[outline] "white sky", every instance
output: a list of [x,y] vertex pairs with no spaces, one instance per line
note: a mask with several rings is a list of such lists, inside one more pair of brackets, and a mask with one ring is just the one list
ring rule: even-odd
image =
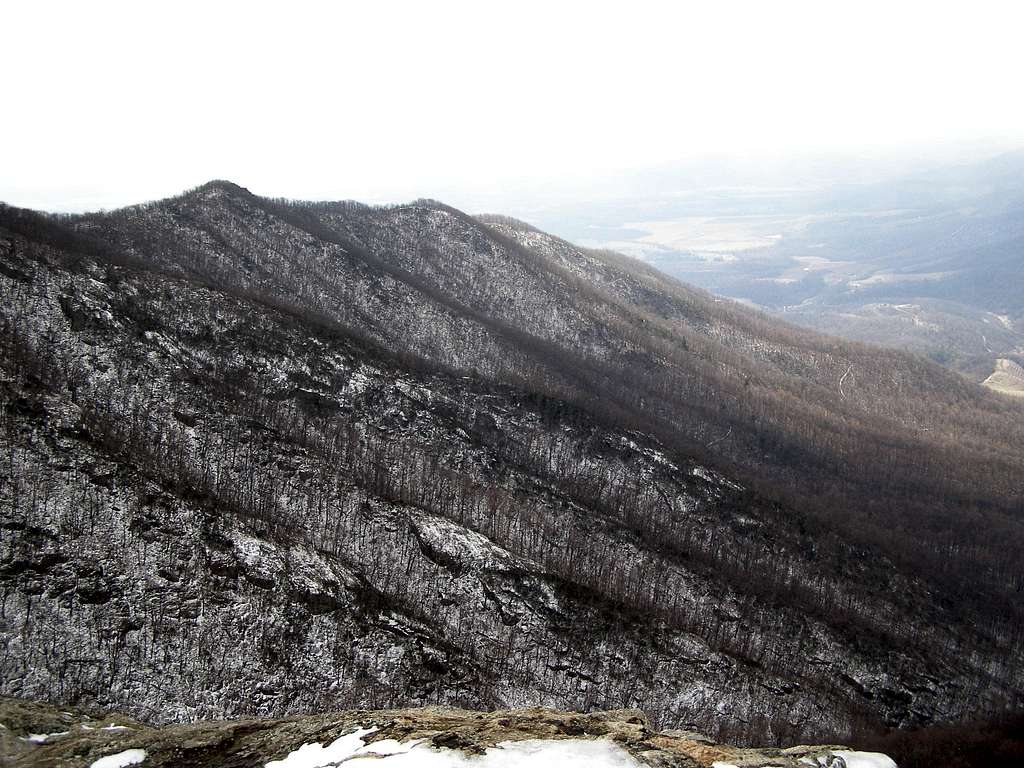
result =
[[117,205],[171,194],[212,178],[228,178],[262,194],[312,198],[399,199],[459,187],[487,190],[724,152],[784,153],[987,139],[1024,145],[1024,3],[871,1],[647,2],[379,2],[61,2],[5,0],[0,8],[2,95],[0,114],[0,201],[55,210]]

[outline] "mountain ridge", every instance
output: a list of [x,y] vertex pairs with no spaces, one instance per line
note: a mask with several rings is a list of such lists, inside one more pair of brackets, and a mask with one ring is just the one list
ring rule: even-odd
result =
[[[1022,410],[921,359],[790,329],[617,257],[577,249],[566,241],[429,202],[390,207],[267,200],[227,182],[212,182],[180,197],[105,213],[60,218],[0,208],[0,260],[4,297],[4,434],[11,472],[1,498],[10,518],[3,553],[6,692],[151,708],[179,717],[283,713],[300,699],[302,674],[323,682],[314,707],[443,702],[482,705],[646,703],[660,723],[693,725],[744,740],[850,728],[863,721],[910,723],[957,718],[967,701],[996,712],[1018,696],[1020,641],[1020,490],[1014,483]],[[163,657],[181,659],[167,691],[152,686]],[[174,621],[203,628],[197,645],[173,636]],[[238,649],[220,672],[207,657],[233,642]],[[53,648],[70,643],[88,664],[71,667]]]

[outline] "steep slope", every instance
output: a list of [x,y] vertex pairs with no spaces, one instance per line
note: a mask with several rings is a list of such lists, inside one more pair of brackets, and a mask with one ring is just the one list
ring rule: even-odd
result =
[[864,721],[923,722],[1014,705],[1021,689],[1021,489],[1023,409],[918,359],[781,327],[613,254],[588,252],[509,220],[477,220],[434,202],[384,208],[268,201],[227,183],[213,183],[178,198],[106,214],[60,219],[5,208],[0,218],[4,399],[3,688],[6,693],[115,706],[154,720],[281,713],[304,709],[446,703],[474,706],[644,707],[660,725],[696,727],[739,740],[831,734]]

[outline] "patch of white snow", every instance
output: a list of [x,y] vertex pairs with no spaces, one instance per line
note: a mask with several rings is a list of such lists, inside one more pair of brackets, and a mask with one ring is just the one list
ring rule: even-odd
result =
[[30,733],[27,737],[23,737],[23,741],[35,743],[44,743],[51,739],[57,738],[68,735],[71,731],[64,731],[62,732],[56,732],[45,734]]
[[129,749],[118,753],[100,758],[92,763],[90,768],[124,768],[142,763],[146,758],[147,754],[145,750],[141,749]]
[[881,753],[838,750],[831,753],[844,759],[847,768],[897,768],[897,764],[890,757]]
[[269,762],[264,768],[325,768],[337,766],[341,768],[380,768],[380,759],[387,758],[387,768],[549,768],[556,765],[560,768],[639,768],[640,764],[627,752],[612,741],[583,739],[506,741],[486,750],[485,754],[471,756],[455,750],[432,747],[417,740],[404,742],[389,739],[365,745],[361,738],[376,729],[361,729],[336,740],[326,747],[319,744],[305,744],[281,760]]
[[340,737],[326,747],[318,743],[308,743],[289,753],[285,758],[266,763],[265,768],[320,768],[324,766],[331,766],[348,759],[355,754],[364,746],[363,737],[374,732],[376,728],[365,729],[361,728]]
[[348,384],[348,391],[350,395],[357,396],[363,394],[371,383],[370,378],[361,372],[353,372],[350,377]]

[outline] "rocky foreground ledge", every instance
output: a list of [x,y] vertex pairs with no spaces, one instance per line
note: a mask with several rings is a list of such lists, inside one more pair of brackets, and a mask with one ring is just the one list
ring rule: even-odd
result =
[[449,708],[361,710],[270,719],[215,721],[152,727],[116,713],[95,714],[10,698],[0,698],[0,765],[81,768],[171,767],[264,768],[522,768],[731,768],[896,768],[885,755],[852,751],[838,746],[798,746],[786,749],[747,749],[718,744],[697,734],[683,731],[652,732],[642,711],[625,710],[580,714],[538,708],[491,712],[478,712]]

